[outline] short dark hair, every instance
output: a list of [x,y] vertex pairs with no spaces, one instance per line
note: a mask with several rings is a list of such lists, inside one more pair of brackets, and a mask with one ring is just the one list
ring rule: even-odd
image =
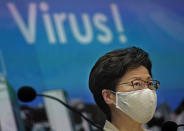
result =
[[152,64],[148,53],[141,49],[137,47],[129,47],[129,48],[113,50],[114,51],[109,52],[103,56],[99,58],[95,65],[93,67],[90,73],[89,80],[89,87],[91,92],[92,92],[94,99],[96,103],[99,107],[105,114],[108,120],[111,121],[111,112],[109,107],[105,102],[102,95],[102,90],[105,89],[109,89],[115,91],[120,78],[122,78],[129,69],[135,69],[141,66],[142,66],[146,67],[149,72],[149,73],[152,77],[151,67],[152,69]]

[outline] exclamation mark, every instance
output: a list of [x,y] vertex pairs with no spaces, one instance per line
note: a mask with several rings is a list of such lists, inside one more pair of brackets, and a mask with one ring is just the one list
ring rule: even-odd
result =
[[119,12],[117,7],[116,4],[111,4],[110,6],[112,11],[112,15],[115,23],[116,28],[119,33],[119,41],[122,43],[126,43],[127,41],[127,39],[125,35],[123,34],[124,30],[121,20]]

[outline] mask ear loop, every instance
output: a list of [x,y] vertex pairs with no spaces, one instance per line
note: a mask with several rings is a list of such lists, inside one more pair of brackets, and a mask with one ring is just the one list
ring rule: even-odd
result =
[[115,103],[113,103],[116,107],[117,105],[117,92],[113,91],[112,89],[111,91],[115,96],[115,100],[116,98]]
[[116,95],[116,92],[112,90],[111,91],[112,93]]

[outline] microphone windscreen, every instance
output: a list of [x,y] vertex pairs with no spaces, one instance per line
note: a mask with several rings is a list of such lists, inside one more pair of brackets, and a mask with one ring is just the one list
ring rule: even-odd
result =
[[177,131],[178,126],[175,122],[171,121],[166,121],[168,122],[164,122],[162,126],[162,131]]
[[36,95],[37,95],[36,92],[32,87],[28,86],[24,86],[22,87],[18,90],[18,94],[17,95],[20,101],[21,100],[23,102],[30,102],[35,99]]

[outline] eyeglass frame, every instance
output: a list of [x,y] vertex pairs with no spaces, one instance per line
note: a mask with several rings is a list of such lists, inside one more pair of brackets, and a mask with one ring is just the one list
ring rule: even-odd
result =
[[[128,82],[124,82],[117,85],[129,84],[130,83],[131,83],[130,87],[131,85],[135,90],[134,85],[134,83],[133,82],[137,80],[140,81],[144,82],[144,88],[146,83],[148,88],[149,88],[149,85],[148,85],[150,81],[153,83],[154,82],[156,83],[154,84],[153,85],[154,90],[158,90],[158,89],[160,85],[160,81],[156,80],[152,80],[146,81],[141,79],[135,79],[133,80]],[[156,89],[155,87],[156,85]]]

